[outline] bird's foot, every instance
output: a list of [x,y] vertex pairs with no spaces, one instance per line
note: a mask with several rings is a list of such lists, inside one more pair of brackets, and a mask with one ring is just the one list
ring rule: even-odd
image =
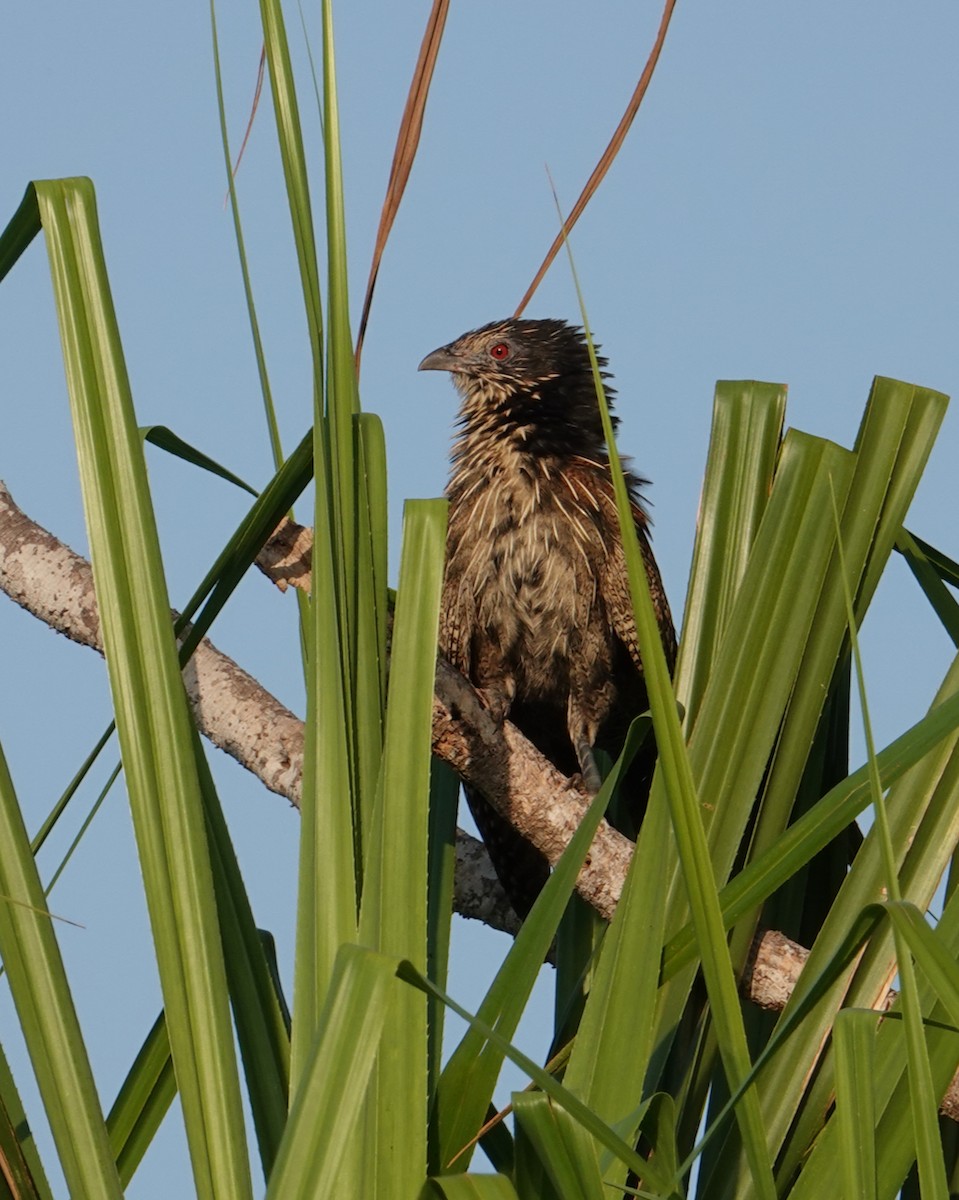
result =
[[575,749],[580,766],[583,783],[592,795],[598,793],[602,785],[602,778],[591,747],[583,738],[576,742]]
[[484,707],[492,719],[498,726],[502,726],[509,714],[513,697],[504,689],[496,687],[477,687],[476,691]]

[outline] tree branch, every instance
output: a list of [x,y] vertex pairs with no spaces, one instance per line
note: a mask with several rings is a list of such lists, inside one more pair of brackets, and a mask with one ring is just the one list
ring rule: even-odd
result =
[[[433,751],[466,781],[481,790],[488,800],[554,864],[560,857],[587,808],[589,796],[559,772],[508,722],[497,728],[467,681],[442,660],[438,663],[433,711]],[[204,638],[183,675],[200,731],[276,793],[299,805],[304,737],[303,723],[232,660]],[[22,513],[0,480],[0,590],[40,620],[75,641],[102,652],[99,619],[90,564]],[[513,934],[519,926],[481,842],[458,830],[455,903],[457,912]],[[773,930],[758,933],[741,984],[744,996],[761,1007],[781,1011],[793,989],[809,952]],[[611,918],[625,881],[634,844],[603,822],[593,843],[576,889],[604,917]],[[302,586],[308,566],[308,537],[298,526],[285,531],[260,564],[266,575]],[[959,1121],[959,1082],[954,1080],[940,1108],[945,1115]],[[887,1008],[895,993],[880,1007]]]
[[[299,806],[304,744],[303,722],[208,639],[202,640],[184,671],[184,680],[197,725],[203,735],[256,776],[271,791]],[[100,624],[90,563],[22,513],[4,483],[0,480],[0,589],[27,611],[63,635],[102,654]],[[515,934],[519,923],[498,881],[482,843],[461,830],[457,830],[455,903],[462,916],[478,919],[496,929]],[[291,541],[284,547],[278,543],[278,555],[287,554],[288,574],[294,574],[299,551]]]

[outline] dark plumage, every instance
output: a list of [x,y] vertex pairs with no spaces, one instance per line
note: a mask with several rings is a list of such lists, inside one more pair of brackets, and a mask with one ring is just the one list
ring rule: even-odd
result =
[[[477,687],[494,717],[509,718],[567,775],[579,769],[592,791],[601,783],[593,749],[617,754],[630,720],[648,706],[604,439],[584,332],[562,321],[509,319],[484,326],[429,354],[419,368],[449,371],[462,398],[448,493],[450,504],[446,571],[440,630],[440,651]],[[548,869],[542,857],[478,796],[467,794],[497,871],[518,911],[524,914],[541,887]],[[667,657],[672,667],[676,646],[669,608],[648,539],[648,519],[639,494],[640,480],[629,476],[633,513]]]

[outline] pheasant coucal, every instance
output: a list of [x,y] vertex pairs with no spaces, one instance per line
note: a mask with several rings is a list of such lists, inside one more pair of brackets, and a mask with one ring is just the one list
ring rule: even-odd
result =
[[[617,755],[631,720],[648,706],[612,483],[588,349],[583,331],[560,320],[506,319],[468,333],[424,357],[419,370],[448,370],[462,399],[452,459],[446,569],[440,626],[440,652],[475,685],[495,719],[509,718],[566,775],[578,770],[592,792],[601,786],[594,748]],[[480,795],[467,788],[468,800],[498,875],[519,915],[524,916],[544,883],[549,865]],[[676,648],[674,626],[648,536],[649,522],[639,492],[641,480],[627,474],[635,523],[666,655],[672,669]]]

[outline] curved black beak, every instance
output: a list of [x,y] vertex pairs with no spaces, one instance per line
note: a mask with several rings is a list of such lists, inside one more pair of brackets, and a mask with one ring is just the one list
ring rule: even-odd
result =
[[421,371],[428,370],[455,371],[460,369],[460,365],[457,359],[450,351],[449,346],[443,346],[433,351],[424,358],[417,369]]

